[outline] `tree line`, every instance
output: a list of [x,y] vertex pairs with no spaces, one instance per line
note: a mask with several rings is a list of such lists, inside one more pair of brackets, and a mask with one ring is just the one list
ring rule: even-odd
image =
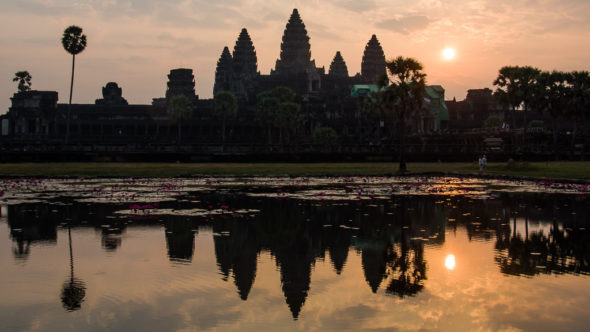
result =
[[552,121],[553,149],[557,154],[558,120],[570,120],[573,124],[571,135],[571,142],[572,148],[575,143],[579,123],[585,123],[590,114],[590,73],[586,71],[574,71],[570,72],[556,71],[544,71],[531,66],[504,66],[499,71],[498,76],[493,83],[496,88],[494,95],[500,103],[506,110],[503,121],[508,124],[512,143],[512,154],[517,140],[513,132],[516,127],[515,113],[522,110],[523,122],[523,130],[520,138],[522,146],[526,147],[527,130],[530,124],[527,120],[529,110],[535,110],[548,115]]

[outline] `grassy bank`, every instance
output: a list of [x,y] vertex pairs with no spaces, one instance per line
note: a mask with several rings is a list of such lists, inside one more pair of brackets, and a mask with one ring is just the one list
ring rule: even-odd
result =
[[[316,176],[327,175],[337,176],[352,175],[387,175],[396,174],[398,167],[398,163],[334,163],[278,164],[262,163],[258,164],[244,163],[201,163],[179,164],[157,163],[9,163],[0,165],[0,176],[38,176],[61,177],[164,177],[187,176],[212,176],[235,175],[239,176],[272,175]],[[494,176],[511,176],[556,179],[590,180],[590,162],[532,162],[530,163],[518,163],[510,167],[505,163],[490,163],[486,174]],[[476,163],[408,163],[408,171],[413,174],[447,173],[452,174],[478,175],[478,168]]]

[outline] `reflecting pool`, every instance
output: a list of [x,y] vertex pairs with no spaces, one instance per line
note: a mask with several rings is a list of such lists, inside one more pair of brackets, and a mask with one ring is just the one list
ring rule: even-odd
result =
[[448,177],[228,178],[155,179],[0,179],[0,331],[371,331],[584,331],[590,324],[590,185],[539,181],[492,180]]

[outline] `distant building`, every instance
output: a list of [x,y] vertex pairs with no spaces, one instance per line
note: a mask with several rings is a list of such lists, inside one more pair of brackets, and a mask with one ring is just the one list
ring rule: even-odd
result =
[[496,117],[499,119],[504,119],[505,108],[501,106],[493,96],[491,89],[487,88],[481,89],[471,89],[467,91],[467,96],[463,101],[447,100],[446,103],[449,113],[449,119],[451,122],[450,128],[454,130],[468,130],[474,128],[480,128],[484,127],[484,122],[490,117]]

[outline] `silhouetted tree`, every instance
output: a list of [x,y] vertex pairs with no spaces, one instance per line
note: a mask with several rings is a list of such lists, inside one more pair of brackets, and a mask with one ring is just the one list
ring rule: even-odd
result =
[[176,121],[178,129],[178,143],[180,143],[182,139],[182,132],[181,134],[182,123],[181,125],[182,120],[189,118],[192,112],[193,108],[192,103],[189,98],[184,95],[174,95],[170,100],[167,106],[167,110],[168,116],[172,119]]
[[508,106],[511,112],[512,123],[510,131],[512,134],[515,123],[515,110],[523,106],[523,126],[522,143],[524,148],[527,120],[527,112],[534,97],[535,87],[538,77],[541,72],[539,69],[529,66],[504,66],[499,70],[499,74],[493,84],[497,87],[496,94],[499,99],[504,105]]
[[222,121],[221,135],[222,141],[222,147],[225,143],[226,123],[227,119],[232,119],[237,116],[238,106],[237,101],[235,97],[231,92],[225,91],[220,91],[215,95],[214,100],[214,112]]
[[21,92],[25,92],[31,90],[31,80],[32,78],[28,71],[20,71],[15,73],[15,77],[13,78],[13,82],[18,82],[18,91]]
[[336,132],[333,128],[329,127],[316,127],[313,132],[312,135],[314,143],[320,145],[324,148],[332,147],[338,141],[338,136]]
[[267,131],[268,139],[268,145],[272,144],[272,129],[274,125],[277,113],[280,106],[280,101],[278,98],[274,97],[267,91],[261,93],[257,96],[256,113],[256,117],[258,122],[266,127]]
[[374,134],[373,138],[377,141],[381,141],[382,137],[382,132],[381,121],[386,121],[387,119],[394,120],[393,111],[392,107],[388,107],[382,103],[368,102],[365,99],[362,104],[361,113],[363,117],[370,120],[374,127]]
[[298,129],[301,122],[300,105],[296,103],[292,102],[282,102],[279,106],[278,119],[280,134],[280,141],[283,145],[283,135],[285,134],[287,137],[287,141],[290,141],[290,138],[294,132]]
[[575,144],[578,126],[578,122],[585,123],[587,118],[588,112],[590,112],[590,73],[587,71],[574,71],[566,75],[566,80],[569,85],[568,97],[567,99],[568,103],[566,111],[567,116],[572,119],[573,125],[571,145],[572,145],[572,152],[575,148]]
[[86,48],[87,44],[87,39],[83,32],[82,28],[72,25],[65,29],[62,38],[62,44],[65,50],[72,55],[72,63],[71,80],[69,102],[67,119],[66,136],[66,143],[69,138],[70,130],[70,118],[73,89],[75,66],[75,56],[80,53]]
[[422,64],[414,58],[405,58],[401,56],[394,59],[386,61],[386,66],[389,76],[384,76],[378,81],[379,91],[374,94],[378,103],[380,103],[393,110],[399,125],[400,146],[399,150],[399,172],[404,174],[407,170],[405,154],[406,118],[411,116],[415,112],[419,110],[422,105],[424,99],[425,89],[426,74],[422,72],[423,68]]
[[568,88],[566,79],[567,75],[562,72],[555,71],[551,72],[542,72],[538,77],[536,84],[534,97],[532,100],[533,104],[540,110],[548,113],[552,119],[553,143],[553,148],[556,160],[558,157],[557,139],[558,137],[557,118],[564,116],[564,111],[568,102]]
[[259,122],[267,127],[268,135],[268,143],[271,144],[272,140],[272,127],[279,127],[280,142],[282,145],[282,134],[284,129],[290,133],[296,130],[301,123],[300,110],[300,105],[294,102],[296,96],[294,91],[284,86],[279,86],[270,90],[264,91],[257,95],[256,116]]

